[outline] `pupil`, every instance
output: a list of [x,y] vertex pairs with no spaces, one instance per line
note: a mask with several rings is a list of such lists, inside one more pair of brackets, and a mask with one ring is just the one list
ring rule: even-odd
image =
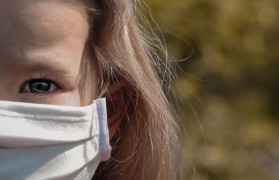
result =
[[40,79],[38,80],[31,80],[29,83],[29,88],[31,92],[35,92],[40,93],[48,92],[50,89],[50,85],[51,85],[49,81]]

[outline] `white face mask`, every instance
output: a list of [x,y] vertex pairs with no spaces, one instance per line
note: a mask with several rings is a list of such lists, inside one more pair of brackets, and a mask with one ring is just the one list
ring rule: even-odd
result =
[[109,160],[110,156],[111,148],[109,144],[109,137],[107,123],[105,99],[100,99],[94,101],[91,105],[84,107],[77,107],[24,103],[16,102],[0,101],[0,179],[10,180],[11,179],[30,179],[34,180],[47,179],[77,179],[86,180],[92,178],[96,169],[101,161]]

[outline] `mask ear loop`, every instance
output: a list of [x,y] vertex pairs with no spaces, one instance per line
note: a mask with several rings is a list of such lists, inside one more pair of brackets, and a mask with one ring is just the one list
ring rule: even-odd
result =
[[98,97],[97,95],[97,99],[102,98],[103,98],[107,91],[107,88],[102,88],[100,91]]
[[[104,98],[104,96],[107,92],[108,88],[112,82],[116,81],[115,80],[115,77],[111,76],[110,81],[109,83],[104,83],[104,77],[102,75],[103,69],[99,64],[100,75],[100,79],[99,77],[98,82],[100,89],[99,93],[97,97],[98,98]],[[113,72],[113,68],[112,67],[108,68],[110,69],[110,73],[112,76]]]
[[104,86],[104,83],[102,75],[98,80],[98,83],[100,88],[99,93],[97,97],[97,99],[102,98],[103,98],[107,91],[107,87]]
[[97,97],[97,99],[102,98],[104,98],[105,93],[106,94],[108,87],[108,85],[105,85],[104,81],[104,77],[102,75],[103,69],[98,61],[99,67],[99,75],[100,79],[99,77],[98,82],[100,88],[99,93]]

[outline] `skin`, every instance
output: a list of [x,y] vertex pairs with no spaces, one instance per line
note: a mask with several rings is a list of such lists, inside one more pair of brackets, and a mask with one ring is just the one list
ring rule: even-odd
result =
[[[99,74],[97,61],[93,57],[86,44],[89,30],[88,18],[84,6],[73,1],[63,0],[1,0],[0,9],[0,100],[23,102],[45,104],[51,104],[69,106],[83,106],[91,104],[93,99],[96,99],[98,95],[98,82]],[[108,107],[108,120],[110,140],[116,132],[121,122],[126,111],[124,102],[117,92],[123,85],[119,84],[110,88],[109,92],[117,108]],[[50,83],[51,87],[47,92],[32,92],[29,86],[33,80],[38,81],[42,79]]]
[[[88,51],[86,44],[89,27],[86,12],[84,7],[65,0],[1,0],[0,7],[0,100],[14,101],[45,104],[67,105],[74,106],[82,106],[90,104],[97,96],[98,88],[97,84],[98,78],[98,71],[97,64]],[[46,79],[51,83],[51,91],[41,93],[31,92],[27,90],[29,80]]]
[[[86,11],[82,5],[78,5],[72,0],[0,0],[0,100],[47,104],[78,106],[82,106],[91,104],[92,100],[97,98],[99,92],[98,85],[99,74],[97,62],[90,53],[89,48],[86,44],[88,36],[89,28]],[[106,93],[111,97],[112,102],[107,105],[108,112],[109,138],[111,139],[116,132],[125,114],[130,102],[132,95],[123,97],[120,91],[125,85],[125,83],[111,85]],[[30,81],[43,79],[53,83],[51,91],[43,93],[36,93],[26,90]]]

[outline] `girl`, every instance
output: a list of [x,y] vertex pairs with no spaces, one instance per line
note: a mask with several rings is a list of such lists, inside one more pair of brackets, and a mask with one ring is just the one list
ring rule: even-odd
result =
[[[1,0],[0,7],[0,96],[1,100],[43,104],[71,106],[85,106],[90,104],[93,99],[104,96],[107,100],[108,124],[110,144],[112,148],[111,157],[108,161],[102,162],[95,173],[93,179],[175,179],[180,146],[177,126],[170,111],[170,107],[162,89],[166,79],[168,70],[159,62],[152,44],[148,44],[146,35],[138,28],[132,7],[137,3],[126,0],[15,0]],[[159,82],[159,77],[164,78]]]

